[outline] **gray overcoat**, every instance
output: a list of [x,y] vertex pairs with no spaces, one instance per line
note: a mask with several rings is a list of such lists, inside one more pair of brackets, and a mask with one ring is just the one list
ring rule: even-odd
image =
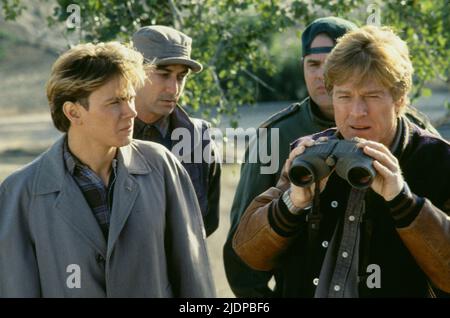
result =
[[0,186],[0,297],[214,297],[215,293],[207,254],[201,214],[193,186],[187,173],[174,156],[162,146],[149,142],[136,141],[118,150],[118,167],[108,240],[106,241],[99,226],[80,189],[66,169],[63,159],[63,136],[50,149],[28,165],[6,179]]

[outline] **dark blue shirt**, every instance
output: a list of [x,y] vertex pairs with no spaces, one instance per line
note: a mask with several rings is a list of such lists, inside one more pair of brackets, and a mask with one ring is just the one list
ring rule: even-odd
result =
[[92,211],[106,239],[108,237],[108,233],[112,206],[113,198],[113,192],[116,176],[116,170],[117,160],[113,158],[111,173],[108,186],[105,186],[101,178],[94,173],[89,167],[84,164],[75,156],[71,153],[68,147],[68,143],[66,138],[63,154],[66,167],[76,182],[82,192],[85,199]]

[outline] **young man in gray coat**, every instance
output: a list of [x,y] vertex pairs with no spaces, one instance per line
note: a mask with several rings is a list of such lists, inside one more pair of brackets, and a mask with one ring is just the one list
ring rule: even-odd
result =
[[206,249],[199,206],[189,176],[173,155],[160,145],[148,142],[132,141],[133,123],[136,113],[134,103],[135,91],[145,80],[142,55],[115,42],[79,45],[65,53],[55,62],[47,87],[47,94],[54,124],[64,135],[47,151],[27,166],[7,178],[0,187],[0,297],[211,297],[215,295]]

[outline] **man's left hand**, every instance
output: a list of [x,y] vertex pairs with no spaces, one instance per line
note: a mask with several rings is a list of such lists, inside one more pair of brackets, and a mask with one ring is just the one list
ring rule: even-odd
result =
[[374,159],[373,165],[377,173],[371,186],[374,191],[383,197],[386,201],[390,201],[396,197],[401,191],[404,185],[404,181],[400,167],[397,159],[383,144],[372,141],[364,140],[357,145],[363,149],[364,153]]

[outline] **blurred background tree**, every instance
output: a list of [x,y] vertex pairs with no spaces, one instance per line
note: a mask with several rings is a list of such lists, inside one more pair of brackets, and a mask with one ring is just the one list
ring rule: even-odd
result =
[[[239,106],[262,101],[285,100],[299,100],[306,96],[300,58],[300,35],[305,26],[316,18],[330,15],[339,16],[361,25],[369,23],[379,23],[393,27],[409,45],[415,69],[413,99],[422,95],[428,95],[432,92],[424,86],[425,82],[438,78],[449,85],[450,63],[450,11],[449,0],[424,1],[414,0],[391,1],[343,0],[321,0],[311,1],[287,0],[283,1],[251,0],[89,0],[82,1],[68,0],[39,0],[56,4],[53,14],[48,17],[49,28],[66,23],[74,11],[69,6],[75,4],[79,6],[80,28],[66,28],[64,32],[70,45],[80,42],[118,40],[127,42],[135,31],[143,25],[161,24],[175,27],[193,38],[193,57],[203,63],[205,70],[188,81],[182,103],[190,111],[200,112],[217,123],[222,114],[237,115]],[[27,7],[21,0],[1,0],[4,17],[10,20],[16,19]],[[233,118],[231,125],[236,127],[237,121]]]

